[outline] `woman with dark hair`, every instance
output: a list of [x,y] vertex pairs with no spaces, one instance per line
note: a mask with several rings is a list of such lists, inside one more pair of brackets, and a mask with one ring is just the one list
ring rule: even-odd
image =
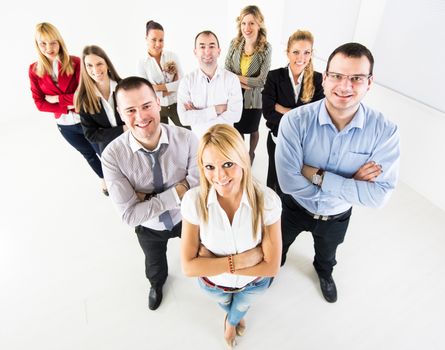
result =
[[[120,117],[116,107],[116,103],[114,91],[118,83],[121,79],[104,50],[97,46],[91,45],[84,48],[82,56],[80,83],[75,95],[75,107],[81,117],[81,123],[85,136],[89,141],[98,145],[100,155],[110,142],[126,130],[126,126]],[[104,182],[103,187],[103,194],[109,195]]]
[[80,122],[80,116],[75,113],[73,98],[79,83],[80,67],[80,58],[69,55],[64,41],[56,27],[49,23],[44,22],[36,25],[35,40],[35,44],[38,55],[38,60],[29,67],[29,75],[31,86],[32,96],[39,111],[53,112],[60,132],[69,144],[82,154],[96,174],[103,180],[103,175],[100,160],[97,155],[98,149],[96,145],[90,143],[84,136]]
[[250,134],[250,145],[249,154],[252,163],[255,156],[255,150],[259,140],[259,134],[258,130],[262,112],[262,106],[261,91],[265,83],[271,62],[271,46],[267,41],[264,17],[258,7],[250,5],[242,9],[240,14],[237,19],[238,34],[231,42],[225,62],[225,68],[238,76],[243,90],[244,106],[241,118],[234,126],[244,138],[244,134]]
[[[175,125],[185,127],[180,122],[177,111],[177,90],[179,85],[179,81],[183,75],[177,56],[172,52],[164,50],[164,30],[162,25],[150,19],[146,24],[146,28],[147,56],[143,59],[139,61],[138,68],[138,75],[147,79],[152,85],[156,93],[160,100],[161,108],[161,122],[168,124],[169,117]],[[185,128],[190,129],[190,127]]]
[[117,110],[114,90],[121,79],[115,69],[111,61],[103,49],[94,45],[84,47],[82,56],[80,84],[75,96],[75,107],[80,113],[82,126],[86,137],[90,142],[97,143],[100,149],[100,155],[108,143],[125,131],[126,127]]
[[267,186],[273,189],[280,194],[281,190],[278,183],[275,164],[275,145],[279,124],[283,114],[298,106],[322,99],[324,96],[322,84],[322,74],[313,70],[312,58],[314,39],[312,34],[308,31],[298,30],[289,37],[287,45],[287,55],[289,62],[286,67],[270,71],[267,77],[265,86],[262,92],[263,114],[266,120],[266,125],[270,129],[267,141],[267,147],[269,158],[269,162],[267,180]]

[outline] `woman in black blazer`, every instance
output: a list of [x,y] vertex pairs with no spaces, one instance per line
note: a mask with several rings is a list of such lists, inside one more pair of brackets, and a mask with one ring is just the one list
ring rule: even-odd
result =
[[[99,147],[100,154],[111,141],[123,133],[127,128],[117,112],[115,96],[114,91],[118,82],[121,80],[114,67],[104,50],[97,46],[91,45],[84,48],[82,56],[80,83],[75,95],[75,109],[79,112],[81,119],[81,124],[86,138],[92,143],[96,143]],[[103,187],[103,194],[109,195],[104,182]]]
[[279,124],[283,114],[301,105],[316,101],[322,99],[324,96],[322,84],[322,74],[314,71],[312,61],[312,56],[314,39],[312,35],[309,31],[298,30],[289,37],[287,47],[287,56],[289,60],[289,64],[285,67],[270,71],[268,74],[262,95],[263,114],[266,120],[266,125],[270,129],[267,141],[267,147],[269,158],[269,162],[267,180],[267,186],[273,189],[278,193],[281,194],[276,172],[274,155],[275,153],[276,140]]

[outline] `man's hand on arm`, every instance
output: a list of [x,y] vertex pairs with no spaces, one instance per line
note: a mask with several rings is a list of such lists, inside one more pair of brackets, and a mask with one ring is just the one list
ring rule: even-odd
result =
[[312,182],[312,178],[314,174],[315,175],[319,169],[314,167],[309,166],[304,164],[301,170],[302,175],[310,182]]
[[190,187],[186,179],[183,179],[183,180],[179,182],[175,185],[175,189],[181,201],[185,193]]
[[365,181],[374,182],[379,175],[383,172],[380,164],[376,164],[374,161],[370,161],[361,166],[358,170],[353,176],[353,179],[361,181]]
[[214,106],[215,108],[216,113],[218,116],[225,112],[226,110],[227,112],[227,104],[219,104]]
[[184,103],[184,107],[186,111],[194,110],[198,110],[194,105],[192,102],[186,102],[188,103]]

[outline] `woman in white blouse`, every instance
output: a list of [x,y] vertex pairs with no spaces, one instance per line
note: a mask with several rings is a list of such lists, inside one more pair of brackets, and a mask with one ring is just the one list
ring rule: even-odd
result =
[[[155,91],[160,100],[161,106],[161,122],[168,124],[169,117],[175,125],[185,127],[180,122],[177,111],[177,91],[180,79],[183,75],[177,56],[172,52],[164,50],[164,30],[162,25],[150,19],[146,24],[146,39],[148,51],[146,57],[138,62],[138,75],[147,79],[152,84]],[[185,128],[190,129],[190,127]]]
[[[97,144],[99,148],[99,154],[101,154],[107,145],[126,130],[127,128],[117,112],[115,96],[114,92],[117,84],[121,79],[115,69],[111,61],[103,49],[94,45],[84,47],[81,63],[81,74],[80,83],[75,95],[74,101],[76,110],[80,115],[82,128],[86,138],[92,143]],[[104,182],[103,183],[103,194],[109,195]]]
[[242,138],[235,128],[227,125],[219,124],[210,128],[201,139],[198,155],[198,162],[200,173],[200,186],[189,190],[183,198],[181,208],[183,218],[181,258],[184,272],[187,276],[198,276],[199,285],[210,295],[215,298],[226,313],[224,324],[224,338],[230,350],[235,343],[235,335],[242,336],[246,327],[244,316],[257,295],[264,292],[270,284],[271,277],[278,273],[281,255],[281,202],[278,196],[269,188],[261,186],[252,179],[250,157]]

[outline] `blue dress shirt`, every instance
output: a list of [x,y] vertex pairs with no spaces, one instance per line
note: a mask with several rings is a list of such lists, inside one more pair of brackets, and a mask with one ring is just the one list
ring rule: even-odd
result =
[[[346,211],[354,204],[375,207],[383,206],[395,186],[398,177],[400,156],[398,127],[385,118],[382,114],[361,104],[350,123],[341,131],[337,130],[328,113],[323,99],[294,109],[285,114],[280,124],[275,156],[278,179],[282,191],[290,195],[301,205],[314,214],[327,215],[335,215]],[[352,177],[359,168],[368,161],[374,161],[382,166],[382,174],[373,182],[355,180]],[[301,170],[304,164],[325,170],[323,182],[321,187],[314,185],[302,175]]]

